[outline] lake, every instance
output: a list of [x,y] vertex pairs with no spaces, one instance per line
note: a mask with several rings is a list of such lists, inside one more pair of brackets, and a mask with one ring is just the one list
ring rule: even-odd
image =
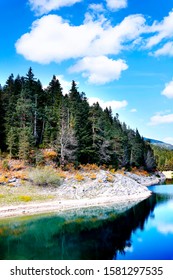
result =
[[0,259],[3,260],[38,260],[44,259],[47,260],[95,260],[110,260],[114,259],[123,260],[173,260],[173,185],[158,185],[149,188],[153,191],[152,196],[127,210],[115,210],[113,206],[105,207],[95,207],[88,209],[84,209],[69,211],[59,214],[53,214],[30,217],[15,218],[0,220]]

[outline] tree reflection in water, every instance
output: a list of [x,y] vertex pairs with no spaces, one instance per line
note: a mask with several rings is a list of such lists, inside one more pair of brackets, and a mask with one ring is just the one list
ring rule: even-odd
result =
[[125,248],[131,248],[131,236],[134,231],[139,228],[143,231],[146,222],[149,216],[153,215],[153,211],[157,203],[159,203],[168,198],[154,194],[151,197],[139,203],[130,209],[122,213],[117,213],[112,210],[103,210],[107,212],[99,211],[99,208],[95,209],[87,209],[76,213],[57,216],[55,215],[43,217],[39,217],[26,220],[16,220],[0,224],[0,259],[55,259],[63,259],[68,260],[72,259],[91,260],[105,260],[116,259],[117,252],[125,253]]

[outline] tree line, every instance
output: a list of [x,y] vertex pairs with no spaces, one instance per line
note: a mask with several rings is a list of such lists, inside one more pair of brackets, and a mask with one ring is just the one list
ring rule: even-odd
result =
[[169,150],[165,148],[160,147],[155,145],[152,145],[152,149],[153,149],[156,162],[157,166],[158,169],[162,171],[166,171],[173,170],[173,150]]
[[10,157],[28,160],[32,157],[33,161],[37,154],[44,148],[52,148],[57,154],[57,163],[63,167],[68,163],[80,164],[94,163],[98,165],[111,165],[115,168],[119,168],[142,167],[148,170],[153,170],[156,166],[154,155],[150,144],[145,141],[138,131],[130,128],[124,123],[120,122],[118,113],[113,117],[111,108],[102,109],[98,102],[90,106],[84,92],[79,92],[77,85],[73,80],[68,94],[64,95],[60,82],[54,75],[47,88],[43,89],[40,79],[36,79],[31,67],[24,78],[18,75],[15,79],[13,73],[9,76],[4,86],[0,88],[0,149],[4,152],[8,152]]

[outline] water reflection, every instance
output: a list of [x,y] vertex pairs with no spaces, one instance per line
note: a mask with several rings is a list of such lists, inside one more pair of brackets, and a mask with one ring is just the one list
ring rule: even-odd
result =
[[[100,208],[86,209],[74,212],[68,212],[60,216],[52,215],[54,216],[39,217],[23,220],[19,219],[7,222],[0,223],[0,259],[77,259],[88,260],[95,259],[99,260],[106,259],[153,259],[153,252],[151,255],[151,245],[157,254],[161,258],[161,254],[152,243],[154,237],[155,243],[158,235],[158,242],[163,241],[166,235],[168,242],[173,242],[173,221],[172,216],[173,206],[173,202],[167,194],[153,194],[150,198],[146,199],[130,209],[122,213],[111,209],[102,209]],[[172,258],[172,255],[167,253],[167,257]]]

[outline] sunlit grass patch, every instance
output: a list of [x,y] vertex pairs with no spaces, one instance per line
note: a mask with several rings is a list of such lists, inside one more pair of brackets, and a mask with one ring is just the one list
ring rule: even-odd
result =
[[32,197],[28,195],[21,195],[20,197],[19,195],[19,200],[25,202],[27,202],[32,201]]
[[56,197],[56,195],[54,194],[50,194],[46,192],[46,193],[39,187],[34,186],[30,186],[26,184],[22,186],[13,188],[8,186],[0,186],[0,206],[11,205],[21,204],[31,202],[41,202],[55,199]]

